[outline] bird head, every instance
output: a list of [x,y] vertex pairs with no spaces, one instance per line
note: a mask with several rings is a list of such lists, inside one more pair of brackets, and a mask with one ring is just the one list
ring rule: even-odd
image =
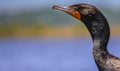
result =
[[97,10],[96,9],[94,6],[87,4],[74,4],[76,5],[72,5],[67,7],[63,7],[54,5],[53,8],[54,9],[63,11],[67,13],[75,18],[84,22],[85,18],[86,20],[89,19],[93,18]]

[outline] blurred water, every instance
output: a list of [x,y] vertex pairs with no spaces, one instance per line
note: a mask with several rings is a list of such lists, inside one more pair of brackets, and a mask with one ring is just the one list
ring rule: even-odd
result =
[[[92,51],[92,42],[90,38],[83,37],[71,38],[67,39],[63,38],[52,39],[44,38],[38,38],[32,37],[34,38],[1,38],[0,41],[0,71],[98,71],[93,58]],[[120,57],[120,47],[119,49],[120,38],[118,37],[114,37],[116,38],[111,38],[110,42],[108,46],[109,51],[113,54],[119,57]]]

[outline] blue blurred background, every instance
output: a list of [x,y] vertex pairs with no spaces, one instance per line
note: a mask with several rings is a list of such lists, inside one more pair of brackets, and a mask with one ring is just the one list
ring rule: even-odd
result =
[[111,28],[111,36],[110,41],[108,45],[108,49],[110,53],[116,56],[120,57],[120,47],[119,49],[120,43],[120,1],[118,0],[104,0],[73,0],[10,0],[0,0],[0,71],[98,71],[97,67],[94,61],[92,53],[92,41],[90,36],[86,28],[83,24],[83,23],[66,14],[62,12],[53,10],[51,9],[53,5],[68,6],[74,4],[82,3],[86,3],[94,5],[101,10],[108,20]]

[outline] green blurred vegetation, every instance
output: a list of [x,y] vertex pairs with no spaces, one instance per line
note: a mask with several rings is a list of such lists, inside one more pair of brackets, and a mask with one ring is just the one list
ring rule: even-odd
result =
[[[47,28],[52,28],[59,26],[57,27],[67,26],[69,25],[72,30],[73,28],[77,31],[78,31],[78,27],[76,26],[79,24],[74,24],[74,25],[71,23],[80,23],[68,15],[62,12],[51,10],[53,9],[47,8],[42,8],[44,9],[40,9],[26,10],[18,11],[2,12],[0,14],[0,36],[20,36],[24,35],[22,36],[28,35],[26,36],[30,35],[29,36],[35,35],[39,35],[46,34],[43,32],[47,29],[49,29],[46,31],[51,32],[50,29]],[[119,21],[120,16],[120,12],[113,11],[113,10],[102,7],[101,9],[104,14],[107,18],[111,25],[112,24],[119,24],[120,20]],[[59,30],[61,29],[63,28],[59,28]],[[72,26],[74,27],[71,27]]]

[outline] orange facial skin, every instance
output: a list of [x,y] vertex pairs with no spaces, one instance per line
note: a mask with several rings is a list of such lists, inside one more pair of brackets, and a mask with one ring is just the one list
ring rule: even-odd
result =
[[70,6],[67,8],[62,7],[54,5],[52,8],[54,9],[63,11],[67,13],[75,18],[79,20],[81,19],[81,16],[79,12],[74,10],[75,7],[74,6]]
[[71,13],[71,15],[79,20],[81,19],[81,16],[79,12],[77,11],[75,11]]

